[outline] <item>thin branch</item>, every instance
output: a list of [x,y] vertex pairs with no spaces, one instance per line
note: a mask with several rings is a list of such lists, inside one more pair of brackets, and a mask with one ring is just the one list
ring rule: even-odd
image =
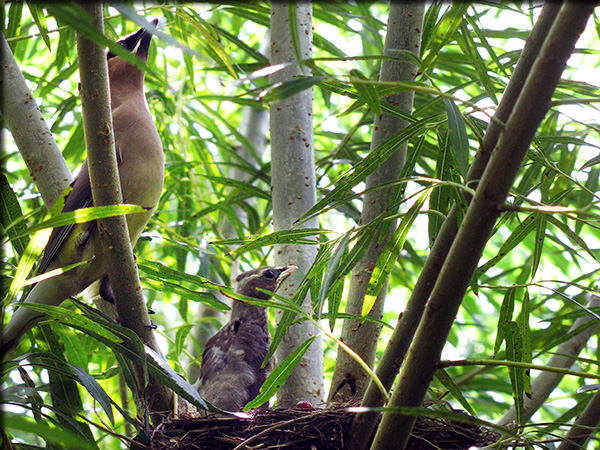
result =
[[577,450],[582,449],[592,433],[597,433],[600,420],[600,389],[593,396],[586,406],[583,412],[576,419],[573,427],[569,429],[565,437],[565,439],[558,448],[558,450]]
[[[96,207],[123,203],[117,163],[113,133],[112,115],[108,91],[108,73],[106,55],[99,46],[77,33],[78,58],[80,67],[81,91],[83,102],[83,113],[88,163],[93,196]],[[159,352],[150,323],[148,312],[142,293],[125,216],[117,216],[98,220],[104,257],[115,296],[115,304],[121,324],[135,332],[145,345]],[[149,394],[148,405],[154,422],[158,423],[163,415],[170,413],[173,407],[172,392],[151,376],[147,388]],[[95,26],[103,33],[102,4],[82,2],[81,6],[93,17]],[[138,384],[146,391],[145,377],[142,368],[137,367]]]

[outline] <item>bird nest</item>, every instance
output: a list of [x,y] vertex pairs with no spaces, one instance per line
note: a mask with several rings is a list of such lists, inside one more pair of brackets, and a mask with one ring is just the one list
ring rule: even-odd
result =
[[[308,410],[300,409],[277,409],[251,415],[248,419],[233,417],[212,416],[206,417],[186,416],[164,422],[154,432],[151,442],[151,449],[158,450],[238,450],[244,449],[276,450],[343,450],[345,446],[345,439],[355,414],[346,407],[337,405],[321,409]],[[411,450],[442,449],[450,450],[467,449],[473,446],[485,446],[497,441],[500,435],[494,431],[473,424],[423,417],[418,417],[407,448]]]

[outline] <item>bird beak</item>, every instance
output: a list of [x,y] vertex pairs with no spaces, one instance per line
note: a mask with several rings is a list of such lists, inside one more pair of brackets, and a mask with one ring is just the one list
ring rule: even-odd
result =
[[277,281],[277,288],[290,276],[299,268],[295,264],[291,264],[286,267],[286,268],[280,275]]

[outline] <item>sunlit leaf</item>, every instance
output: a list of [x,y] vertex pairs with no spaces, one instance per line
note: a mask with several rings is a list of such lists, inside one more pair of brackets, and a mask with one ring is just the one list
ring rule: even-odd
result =
[[283,384],[291,374],[317,336],[313,336],[297,347],[293,352],[288,355],[284,361],[278,364],[269,376],[260,389],[260,394],[253,400],[244,407],[244,411],[259,407],[277,393]]

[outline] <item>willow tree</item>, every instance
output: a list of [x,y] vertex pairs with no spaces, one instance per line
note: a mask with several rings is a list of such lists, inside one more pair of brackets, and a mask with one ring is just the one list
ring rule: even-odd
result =
[[[149,105],[165,149],[165,188],[157,211],[135,249],[142,288],[155,322],[157,342],[169,365],[161,366],[149,361],[148,371],[189,403],[202,407],[179,376],[198,369],[202,347],[201,328],[211,334],[227,311],[225,295],[233,295],[230,280],[236,271],[274,262],[299,264],[302,275],[271,301],[270,314],[275,356],[289,378],[272,405],[289,405],[298,400],[352,400],[371,410],[358,415],[348,436],[351,448],[366,448],[377,432],[376,446],[401,445],[411,429],[411,414],[461,417],[450,408],[461,408],[492,426],[515,424],[507,438],[532,447],[550,437],[581,444],[597,424],[597,337],[598,177],[597,83],[582,69],[597,66],[599,43],[591,20],[584,28],[581,18],[591,10],[548,3],[543,6],[444,4],[337,3],[241,4],[113,5],[104,7],[104,35],[93,32],[74,5],[9,3],[4,7],[3,34],[16,62],[10,75],[3,72],[3,125],[11,130],[5,140],[2,226],[5,231],[5,293],[35,258],[21,257],[46,212],[85,157],[75,32],[82,32],[102,47],[158,16],[164,21],[150,48],[145,82]],[[92,448],[122,448],[122,442],[150,431],[142,423],[149,404],[126,386],[136,377],[118,354],[129,350],[102,339],[110,333],[127,333],[79,299],[65,302],[44,325],[29,332],[3,370],[6,439],[71,443],[89,442]],[[33,151],[53,144],[42,127],[42,117],[57,143],[56,149],[23,159],[21,136],[34,137]],[[21,75],[35,102],[16,104],[13,78]],[[265,117],[270,112],[270,131],[250,126],[249,116]],[[306,351],[295,366],[285,366],[286,356]],[[17,114],[26,106],[34,107],[12,122],[6,111]],[[576,22],[585,34],[574,47]],[[501,176],[503,191],[489,188]],[[510,169],[497,162],[511,154]],[[431,407],[420,409],[424,392]],[[39,171],[51,163],[57,169]]]

